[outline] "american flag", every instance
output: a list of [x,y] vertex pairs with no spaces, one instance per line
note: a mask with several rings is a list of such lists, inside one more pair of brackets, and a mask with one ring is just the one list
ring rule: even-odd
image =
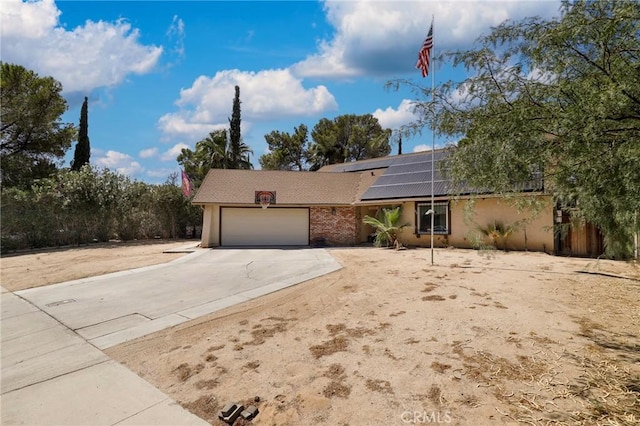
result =
[[193,186],[191,180],[188,175],[183,171],[185,170],[181,170],[182,190],[183,194],[186,198],[190,196],[193,189]]
[[416,68],[421,70],[422,77],[426,77],[429,73],[431,50],[433,47],[433,21],[432,22],[428,34],[418,54],[418,60],[416,64]]

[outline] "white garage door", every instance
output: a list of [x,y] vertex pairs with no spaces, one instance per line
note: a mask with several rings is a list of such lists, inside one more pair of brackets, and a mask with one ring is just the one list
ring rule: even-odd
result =
[[222,207],[221,212],[221,246],[263,246],[301,245],[305,246],[309,244],[309,210],[305,208],[278,208],[270,207],[266,209],[258,208],[240,208]]

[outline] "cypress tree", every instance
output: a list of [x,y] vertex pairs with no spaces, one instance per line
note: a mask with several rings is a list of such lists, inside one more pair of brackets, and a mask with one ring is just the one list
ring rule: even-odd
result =
[[240,165],[242,159],[241,144],[241,127],[240,129],[241,121],[240,94],[240,88],[236,84],[235,89],[235,95],[233,103],[232,116],[229,120],[230,126],[230,137],[231,163],[231,168],[241,168]]
[[79,126],[78,141],[75,148],[74,154],[74,158],[71,164],[71,170],[78,171],[84,164],[89,164],[90,154],[90,143],[88,135],[88,98],[85,96],[81,111]]

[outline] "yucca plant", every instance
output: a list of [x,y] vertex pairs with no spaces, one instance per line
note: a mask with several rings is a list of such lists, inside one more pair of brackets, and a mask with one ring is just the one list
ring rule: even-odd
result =
[[494,221],[493,223],[489,223],[486,227],[479,227],[480,232],[486,236],[490,241],[492,245],[499,249],[507,250],[507,241],[508,239],[514,231],[514,226],[506,225],[502,222],[498,221]]
[[401,218],[401,206],[396,207],[382,208],[377,217],[366,216],[363,218],[363,222],[375,228],[375,234],[374,245],[377,247],[393,247],[398,248],[403,245],[398,240],[398,232],[411,224],[398,225]]

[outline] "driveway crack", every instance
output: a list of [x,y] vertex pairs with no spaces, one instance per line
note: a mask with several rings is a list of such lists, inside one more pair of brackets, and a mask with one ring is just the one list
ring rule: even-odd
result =
[[250,279],[255,280],[255,278],[251,276],[252,271],[250,268],[251,264],[255,261],[252,261],[245,265],[246,273],[246,278]]

